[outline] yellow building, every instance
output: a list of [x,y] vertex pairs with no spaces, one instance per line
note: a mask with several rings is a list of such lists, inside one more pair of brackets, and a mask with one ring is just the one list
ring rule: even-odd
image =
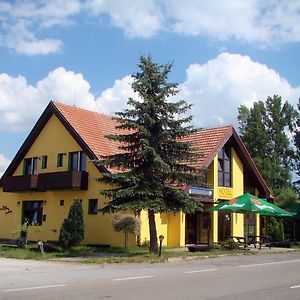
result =
[[[104,206],[106,199],[100,194],[100,190],[106,188],[94,179],[101,177],[101,172],[114,171],[97,168],[92,161],[102,156],[118,152],[118,144],[106,139],[105,135],[117,132],[115,128],[116,123],[111,116],[89,111],[55,102],[50,102],[0,180],[0,239],[17,239],[21,225],[25,219],[29,221],[28,240],[56,241],[63,221],[67,216],[70,207],[74,199],[82,199],[86,229],[86,237],[83,243],[101,245],[124,246],[124,234],[114,232],[111,223],[111,215],[98,213],[98,209]],[[199,186],[186,188],[186,192],[194,196],[196,201],[206,209],[221,201],[225,201],[247,192],[266,198],[270,198],[270,191],[238,135],[232,126],[221,127],[200,130],[189,138],[200,150],[202,155],[198,168],[204,171],[204,179]],[[190,243],[217,243],[232,235],[239,236],[244,234],[244,216],[239,214],[213,213],[204,212],[191,215],[180,213],[162,213],[156,215],[157,234],[165,236],[164,244],[170,246],[183,246]],[[136,239],[133,235],[129,238],[131,245],[149,240],[147,213],[143,211],[139,214],[142,223],[140,236]],[[258,235],[260,228],[259,217],[249,215],[248,222],[248,233]]]

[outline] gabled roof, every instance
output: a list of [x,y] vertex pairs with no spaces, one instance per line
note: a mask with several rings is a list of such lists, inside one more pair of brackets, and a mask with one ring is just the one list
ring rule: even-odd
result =
[[215,156],[228,140],[232,134],[234,128],[230,125],[218,127],[199,130],[182,140],[192,142],[194,147],[199,149],[200,158],[197,162],[197,168],[202,169],[207,168],[214,158]]
[[[102,156],[119,153],[119,143],[111,141],[104,137],[107,135],[118,132],[116,128],[117,123],[111,116],[67,105],[57,102],[51,101],[39,119],[23,144],[2,177],[12,175],[25,156],[29,149],[52,115],[56,116],[80,146],[90,159],[98,159]],[[185,139],[192,142],[196,148],[200,148],[201,156],[198,167],[200,170],[208,167],[220,149],[229,141],[234,144],[239,155],[242,159],[247,168],[251,171],[266,194],[269,195],[270,191],[245,146],[232,126],[226,126],[199,130]],[[2,178],[0,184],[2,183]]]

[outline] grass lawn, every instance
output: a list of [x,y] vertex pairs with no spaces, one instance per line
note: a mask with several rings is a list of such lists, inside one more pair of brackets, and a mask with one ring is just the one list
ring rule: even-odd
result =
[[45,252],[43,257],[37,245],[33,244],[34,245],[27,245],[25,249],[16,248],[5,246],[0,246],[0,257],[23,259],[45,260],[54,259],[67,259],[71,257],[76,258],[80,261],[87,263],[96,263],[100,264],[111,263],[140,263],[144,262],[151,263],[167,261],[168,258],[177,257],[182,257],[188,259],[188,257],[194,257],[196,256],[200,258],[205,256],[214,257],[221,254],[227,254],[234,255],[246,252],[243,250],[224,250],[216,248],[209,251],[201,252],[190,252],[186,251],[186,248],[180,249],[169,248],[167,247],[162,249],[162,255],[160,258],[158,255],[150,254],[147,247],[134,247],[126,249],[125,248],[109,247],[103,247],[105,248],[98,247],[78,246],[68,251],[64,251],[57,246],[53,246],[49,247],[45,244]]

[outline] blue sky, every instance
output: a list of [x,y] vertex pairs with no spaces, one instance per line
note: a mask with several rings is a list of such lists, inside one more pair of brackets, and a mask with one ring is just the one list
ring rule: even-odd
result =
[[202,127],[215,126],[231,123],[237,126],[237,109],[241,104],[252,105],[253,101],[266,99],[268,95],[279,94],[284,99],[295,105],[300,97],[300,0],[242,0],[205,1],[197,0],[134,0],[33,0],[11,1],[0,0],[0,174],[4,171],[49,101],[54,100],[88,109],[109,113],[125,108],[128,97],[134,95],[130,88],[131,74],[136,71],[140,55],[152,54],[154,61],[161,63],[175,62],[170,80],[180,83],[180,97],[193,104],[192,113],[195,125]]

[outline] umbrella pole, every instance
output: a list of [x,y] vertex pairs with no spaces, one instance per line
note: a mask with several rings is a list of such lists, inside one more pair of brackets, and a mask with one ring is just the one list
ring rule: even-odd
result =
[[245,247],[243,248],[248,249],[248,214],[245,214],[245,225],[246,229],[245,236]]

